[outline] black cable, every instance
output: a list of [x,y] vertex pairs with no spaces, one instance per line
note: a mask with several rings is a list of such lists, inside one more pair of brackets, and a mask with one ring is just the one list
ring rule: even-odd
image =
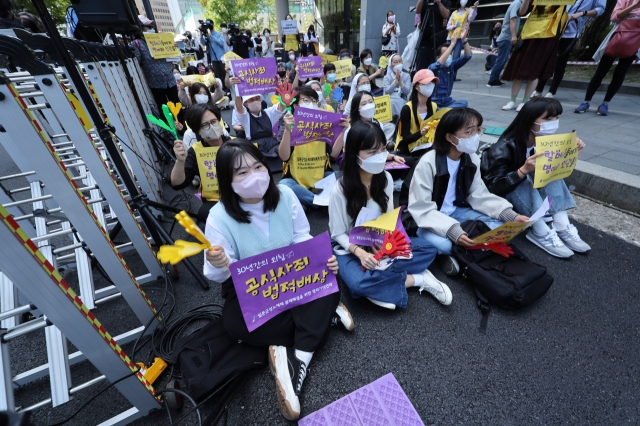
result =
[[163,173],[157,170],[154,166],[150,164],[142,157],[129,145],[114,132],[115,133],[112,133],[117,139],[120,142],[130,149],[134,154],[136,156],[148,166],[159,176],[164,177]]
[[87,401],[80,407],[70,416],[66,419],[60,422],[53,424],[47,426],[60,426],[68,422],[72,419],[90,403],[103,393],[118,383],[136,374],[140,369],[134,371],[111,383]]
[[[186,417],[194,411],[196,412],[198,420],[198,425],[202,426],[202,422],[201,415],[199,409],[199,405],[197,405],[193,398],[187,393],[179,389],[173,388],[164,388],[156,391],[156,395],[159,395],[163,393],[170,392],[179,394],[188,399],[194,407],[190,412],[183,416],[176,422],[170,425],[174,425],[185,419]],[[170,421],[173,421],[169,410],[168,405],[165,404]]]

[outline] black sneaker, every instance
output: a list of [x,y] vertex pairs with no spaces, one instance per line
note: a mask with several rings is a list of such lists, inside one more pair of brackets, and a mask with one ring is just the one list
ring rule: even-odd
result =
[[505,83],[499,80],[495,81],[489,81],[486,86],[489,87],[501,87],[505,85]]
[[440,258],[440,265],[442,270],[444,274],[450,276],[454,276],[460,273],[460,267],[457,261],[453,256],[447,255],[441,255]]
[[269,347],[269,358],[270,370],[276,381],[276,393],[279,407],[283,416],[288,420],[293,421],[298,419],[300,415],[300,405],[298,397],[307,371],[307,365],[296,357],[294,349],[274,345]]
[[344,329],[348,331],[352,331],[355,326],[353,319],[350,313],[344,304],[340,302],[336,309],[335,313],[331,320],[331,326],[339,327]]

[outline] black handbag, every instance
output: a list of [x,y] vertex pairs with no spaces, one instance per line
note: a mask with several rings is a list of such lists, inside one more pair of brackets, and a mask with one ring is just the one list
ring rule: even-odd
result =
[[387,46],[390,43],[391,37],[392,36],[388,35],[386,36],[382,36],[382,44],[383,46]]

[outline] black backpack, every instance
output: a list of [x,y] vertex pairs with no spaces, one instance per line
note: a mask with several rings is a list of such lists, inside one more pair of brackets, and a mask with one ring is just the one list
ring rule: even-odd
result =
[[[452,253],[459,262],[463,275],[474,288],[478,301],[478,306],[482,313],[480,331],[485,334],[491,305],[508,310],[518,310],[530,305],[543,296],[554,282],[553,277],[548,274],[545,267],[530,261],[517,247],[510,245],[514,254],[508,258],[488,250],[469,250],[454,244]],[[484,222],[477,221],[466,221],[460,225],[471,239],[491,230]]]

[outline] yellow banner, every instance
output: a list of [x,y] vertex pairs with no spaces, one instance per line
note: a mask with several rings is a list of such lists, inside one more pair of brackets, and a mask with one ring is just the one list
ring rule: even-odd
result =
[[536,159],[536,165],[534,181],[534,188],[541,188],[545,186],[550,182],[560,179],[563,179],[571,175],[576,165],[578,156],[577,139],[576,132],[565,134],[536,137],[536,142],[535,149],[536,153],[545,153]]
[[522,223],[516,222],[507,222],[501,226],[473,239],[477,244],[500,243],[507,243],[524,230],[531,223],[527,222]]
[[374,118],[380,122],[383,123],[392,121],[392,107],[391,102],[390,95],[385,95],[378,97],[374,97],[375,107],[375,113]]
[[389,60],[389,58],[385,56],[381,56],[379,62],[379,67],[382,68],[387,68]]
[[211,87],[216,83],[214,74],[210,72],[204,75],[186,75],[181,77],[186,86],[190,86],[197,82],[206,85],[207,87]]
[[216,160],[219,147],[203,146],[201,142],[197,142],[192,145],[196,155],[200,179],[201,181],[201,191],[203,199],[206,199],[210,201],[215,201],[219,200],[219,187],[216,169]]
[[243,58],[231,51],[229,51],[223,55],[223,59],[227,67],[230,67],[230,61],[233,60],[243,59]]
[[341,60],[333,62],[336,68],[336,78],[339,79],[351,77],[352,67],[352,63],[351,59],[344,59],[346,60]]
[[336,55],[320,54],[320,57],[321,55],[323,65],[325,65],[331,62],[334,62],[338,60],[338,58]]
[[286,36],[285,46],[285,50],[287,51],[292,50],[296,53],[299,49],[299,44],[296,36],[295,35],[291,35],[287,37]]
[[169,32],[157,33],[143,34],[148,45],[151,55],[155,59],[177,58],[182,56],[181,52],[174,44],[174,34]]

